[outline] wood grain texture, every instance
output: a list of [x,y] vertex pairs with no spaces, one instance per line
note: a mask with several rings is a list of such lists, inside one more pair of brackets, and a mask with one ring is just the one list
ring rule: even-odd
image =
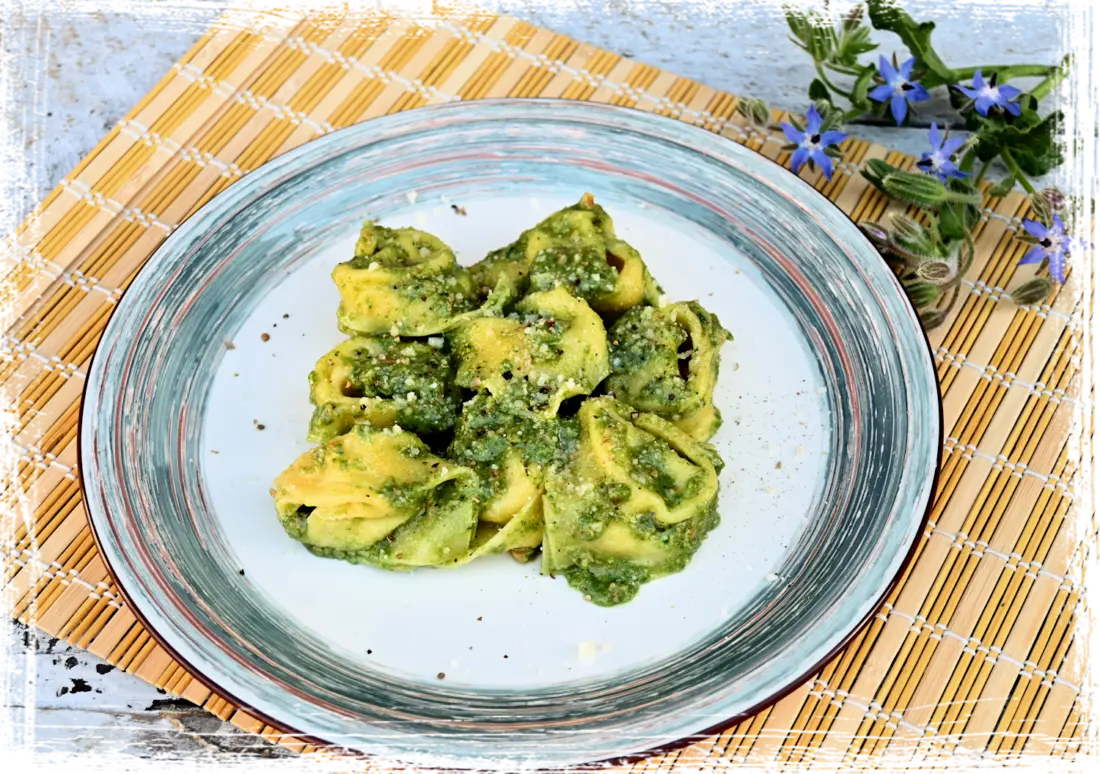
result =
[[[182,61],[68,177],[32,220],[8,241],[0,288],[18,315],[5,334],[0,384],[18,414],[14,440],[22,457],[2,495],[29,499],[28,519],[3,521],[2,570],[10,613],[236,725],[300,753],[307,747],[278,733],[185,673],[139,624],[98,558],[80,497],[75,451],[79,399],[88,364],[115,302],[145,261],[177,224],[250,170],[316,136],[380,115],[459,98],[549,96],[606,102],[667,115],[708,129],[784,163],[783,139],[739,118],[736,96],[509,17],[459,7],[414,21],[383,14],[270,18],[264,26],[222,25],[203,38]],[[1083,549],[1070,538],[1076,469],[1067,440],[1088,399],[1077,379],[1082,295],[1073,282],[1043,303],[1023,310],[1001,300],[1034,272],[1016,265],[1024,250],[1016,238],[1028,201],[1016,194],[986,201],[962,301],[929,338],[937,360],[947,437],[930,523],[905,578],[870,625],[820,673],[774,706],[713,738],[634,766],[638,773],[715,760],[825,762],[874,768],[900,756],[968,756],[1069,755],[1080,747],[1080,642],[1075,629]],[[883,221],[904,208],[888,202],[858,174],[857,165],[872,157],[909,165],[913,160],[874,144],[851,138],[834,181],[806,169],[800,174],[857,220]]]

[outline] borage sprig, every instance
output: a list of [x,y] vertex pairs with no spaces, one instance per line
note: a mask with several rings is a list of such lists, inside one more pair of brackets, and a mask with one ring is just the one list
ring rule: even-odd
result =
[[[1066,259],[1088,247],[1068,237],[1064,197],[1053,189],[1037,191],[1030,178],[1044,176],[1064,161],[1058,137],[1063,118],[1059,110],[1040,116],[1038,102],[1066,76],[1069,60],[1057,66],[1035,64],[949,66],[932,45],[933,21],[916,22],[892,0],[867,0],[834,26],[818,12],[790,8],[786,13],[792,41],[811,56],[816,74],[807,91],[811,101],[805,128],[795,120],[781,125],[789,143],[791,169],[796,172],[805,164],[818,167],[830,179],[847,123],[857,119],[901,126],[911,121],[921,103],[929,101],[937,89],[945,89],[968,135],[956,136],[933,122],[929,135],[929,146],[912,173],[878,159],[867,162],[860,172],[885,195],[917,208],[918,217],[892,217],[888,227],[866,222],[859,224],[898,274],[926,329],[940,325],[959,298],[961,283],[974,258],[973,232],[981,218],[982,185],[995,162],[1007,169],[1007,175],[988,190],[992,196],[1004,196],[1018,184],[1030,195],[1034,218],[1025,221],[1021,239],[1032,245],[1020,263],[1037,266],[1036,277],[1015,290],[1011,297],[1021,305],[1035,304],[1049,298],[1054,282],[1065,283]],[[870,39],[872,29],[895,33],[908,56],[879,56],[877,62],[863,62],[860,58],[878,48]],[[769,110],[755,100],[743,113],[755,123],[764,124]],[[1041,79],[1027,91],[1008,82],[1020,78]]]

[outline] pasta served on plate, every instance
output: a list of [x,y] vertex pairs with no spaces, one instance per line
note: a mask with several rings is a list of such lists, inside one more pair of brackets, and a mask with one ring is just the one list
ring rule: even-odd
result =
[[616,235],[611,216],[586,193],[578,203],[558,211],[468,269],[458,265],[451,247],[424,231],[364,223],[353,258],[332,272],[341,297],[337,324],[349,338],[321,357],[308,377],[313,411],[307,438],[318,445],[279,474],[272,491],[278,517],[286,533],[317,555],[393,570],[460,566],[478,558],[507,552],[523,563],[540,557],[543,575],[562,575],[592,603],[615,606],[633,598],[643,583],[684,568],[718,520],[718,475],[724,464],[709,441],[722,422],[713,400],[722,346],[730,337],[716,317],[694,301],[667,304],[638,251]]

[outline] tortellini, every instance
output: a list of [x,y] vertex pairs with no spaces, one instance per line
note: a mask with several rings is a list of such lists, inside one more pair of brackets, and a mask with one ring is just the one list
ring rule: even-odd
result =
[[577,395],[590,394],[610,372],[607,336],[602,320],[585,302],[560,287],[547,291],[532,293],[516,303],[514,314],[504,317],[485,317],[472,320],[453,333],[454,355],[457,367],[455,382],[462,387],[487,390],[494,395],[502,395],[514,382],[527,382],[549,397],[548,410],[556,411],[562,400]]
[[712,450],[658,416],[639,412],[613,399],[605,397],[587,399],[579,410],[580,446],[571,463],[548,476],[544,506],[543,571],[565,574],[570,584],[586,593],[596,604],[617,604],[633,598],[642,582],[681,570],[700,545],[707,532],[717,524],[717,457]]
[[353,259],[335,266],[332,275],[341,296],[338,317],[339,329],[350,334],[382,334],[424,336],[440,333],[453,327],[456,317],[475,308],[478,294],[468,270],[458,265],[453,251],[436,237],[412,228],[390,229],[368,221],[363,224]]
[[279,474],[272,492],[278,518],[286,533],[317,555],[390,570],[454,568],[494,554],[510,553],[520,563],[540,558],[542,575],[562,575],[592,603],[614,606],[635,597],[641,584],[682,569],[717,522],[718,475],[724,463],[708,441],[721,422],[713,400],[721,347],[729,337],[716,318],[695,301],[667,305],[637,250],[616,235],[610,216],[586,193],[577,204],[558,211],[469,269],[459,266],[452,248],[425,231],[364,223],[353,258],[332,271],[340,296],[338,328],[350,337],[319,358],[309,378],[312,413],[307,438],[318,445]]
[[590,194],[585,194],[578,203],[555,212],[533,228],[524,232],[516,242],[494,251],[471,269],[474,279],[484,292],[493,288],[503,276],[521,288],[525,282],[535,292],[562,287],[584,299],[599,313],[614,316],[640,303],[656,303],[660,292],[637,250],[616,236],[612,219]]
[[612,374],[607,381],[607,392],[637,409],[664,417],[698,440],[707,440],[716,432],[721,422],[721,416],[712,399],[718,374],[720,349],[729,336],[715,317],[695,301],[659,307],[635,307],[623,315],[610,329]]
[[347,433],[304,454],[276,479],[274,495],[277,514],[286,531],[316,554],[397,569],[462,561],[468,551],[478,522],[472,498],[473,471],[432,454],[429,448],[414,434],[396,427],[379,430],[360,422]]
[[421,433],[440,433],[453,427],[458,411],[459,397],[453,386],[450,358],[443,337],[431,337],[425,342],[382,337],[354,337],[340,344],[320,359],[309,376],[311,389],[310,398],[315,408],[311,421],[308,439],[320,444],[348,431],[357,421],[365,421],[377,428],[397,425]]

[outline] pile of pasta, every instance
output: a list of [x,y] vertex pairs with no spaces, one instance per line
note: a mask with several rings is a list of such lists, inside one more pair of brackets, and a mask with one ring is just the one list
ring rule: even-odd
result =
[[586,193],[577,204],[561,209],[469,268],[461,267],[447,244],[423,231],[364,223],[352,259],[335,267],[332,275],[341,295],[337,325],[349,338],[321,357],[309,377],[313,409],[308,438],[318,446],[298,458],[276,480],[273,492],[278,518],[288,534],[318,555],[394,570],[460,566],[478,558],[507,552],[523,563],[540,556],[543,575],[563,576],[591,602],[609,606],[633,599],[642,583],[682,569],[717,522],[718,475],[724,464],[709,441],[722,421],[713,399],[722,345],[730,336],[698,302],[666,303],[637,250],[618,237],[609,214]]

